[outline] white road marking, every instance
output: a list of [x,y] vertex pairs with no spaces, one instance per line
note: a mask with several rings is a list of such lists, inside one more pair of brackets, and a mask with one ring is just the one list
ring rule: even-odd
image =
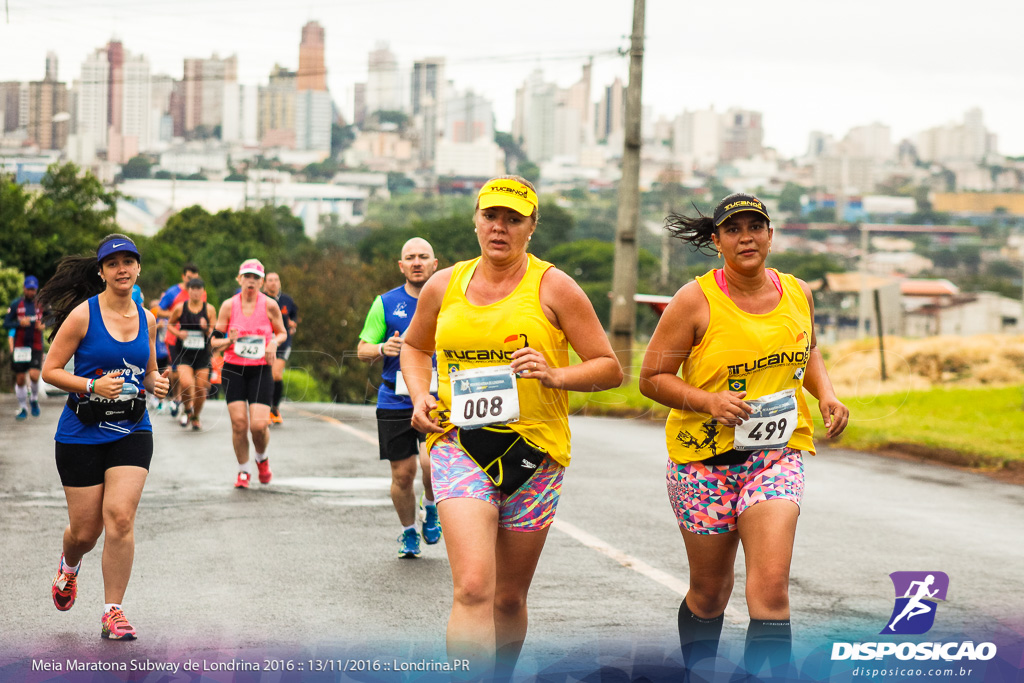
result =
[[357,429],[333,417],[322,415],[299,409],[294,411],[304,416],[311,417],[323,421],[333,426],[374,446],[379,446],[379,442],[377,437],[373,435]]
[[[557,518],[551,525],[556,529],[566,534],[583,545],[604,555],[617,562],[626,568],[634,571],[658,583],[674,592],[681,597],[685,597],[688,590],[688,583],[679,578],[656,568],[637,558],[614,547],[602,540],[568,522]],[[744,615],[730,606],[725,611],[726,619],[730,622],[739,625],[746,625],[747,619]]]

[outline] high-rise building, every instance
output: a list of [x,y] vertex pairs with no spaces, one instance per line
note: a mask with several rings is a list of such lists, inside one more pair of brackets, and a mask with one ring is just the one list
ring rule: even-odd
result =
[[984,125],[982,111],[977,108],[966,111],[963,124],[950,124],[929,129],[917,135],[916,141],[919,158],[923,161],[932,161],[941,163],[952,162],[982,162],[987,155],[997,153],[997,144],[995,136],[989,133]]
[[443,57],[433,57],[414,62],[413,67],[410,93],[411,99],[411,106],[415,124],[420,133],[420,151],[421,161],[426,165],[431,165],[435,159],[437,139],[442,135],[445,117],[448,83],[445,78],[445,61]]
[[397,59],[388,47],[387,43],[378,43],[377,47],[368,54],[368,74],[365,94],[366,110],[367,116],[371,116],[378,111],[398,111],[403,109],[402,84],[400,78]]
[[707,170],[717,164],[721,156],[722,124],[720,115],[711,108],[705,110],[685,111],[675,119],[673,130],[673,155],[688,166]]
[[109,121],[108,115],[110,80],[110,67],[107,48],[96,49],[83,63],[78,87],[76,133],[80,137],[89,141],[82,143],[83,148],[90,147],[94,150],[107,150],[107,144]]
[[365,122],[367,114],[367,102],[366,98],[367,92],[367,83],[357,83],[354,85],[353,102],[353,124],[361,128]]
[[598,141],[604,141],[624,133],[625,113],[625,88],[620,78],[616,77],[612,84],[605,88],[597,108],[597,117],[595,122],[596,130],[596,137]]
[[299,54],[299,65],[297,75],[297,90],[302,91],[307,90],[326,91],[325,42],[325,36],[324,29],[315,21],[311,21],[303,26]]
[[516,92],[516,112],[512,128],[513,137],[518,141],[531,161],[539,163],[558,157],[579,161],[584,146],[591,146],[595,139],[593,127],[593,107],[590,102],[591,64],[584,65],[581,80],[566,89],[559,88],[556,84],[545,82],[541,70],[534,71]]
[[28,83],[28,119],[27,132],[29,140],[44,150],[62,150],[66,144],[69,130],[68,119],[68,92],[65,83],[45,79],[41,81]]
[[233,55],[222,60],[215,52],[210,59],[188,58],[184,60],[184,132],[187,136],[201,126],[211,129],[220,124],[223,118],[223,103],[224,83],[237,82],[237,56]]
[[106,47],[108,67],[107,73],[108,83],[107,123],[110,130],[117,132],[122,131],[123,99],[123,67],[125,55],[123,44],[118,40],[111,40]]
[[465,93],[452,91],[446,106],[446,120],[442,135],[445,140],[455,143],[472,143],[479,139],[494,140],[494,115],[492,102],[468,89]]
[[258,132],[260,144],[265,147],[282,147],[294,150],[296,142],[296,73],[276,64],[271,73],[268,85],[259,87],[259,105]]
[[121,133],[123,141],[121,164],[142,151],[148,151],[152,146],[151,134],[152,114],[152,88],[149,62],[144,56],[125,54],[121,69],[123,78],[122,95]]
[[4,133],[14,131],[21,127],[20,122],[20,103],[21,83],[16,81],[9,81],[5,82],[0,82],[0,133]]
[[331,147],[331,133],[332,105],[329,93],[325,91],[311,90],[297,92],[295,99],[295,149],[301,150],[322,152],[326,155],[330,153]]
[[257,144],[259,139],[258,130],[259,92],[256,86],[240,84],[236,82],[224,83],[223,108],[223,119],[221,131],[221,140],[225,142],[249,144]]
[[892,143],[890,127],[877,122],[872,124],[852,128],[847,134],[843,142],[843,151],[847,156],[867,158],[878,164],[893,159],[895,149]]
[[731,109],[723,115],[722,126],[721,161],[731,161],[737,159],[747,159],[759,155],[763,150],[763,137],[762,116],[760,112],[737,109]]
[[166,143],[171,141],[174,134],[174,121],[172,112],[173,108],[174,94],[177,82],[170,75],[160,74],[151,76],[150,129],[152,143]]
[[46,57],[46,64],[44,80],[55,82],[59,81],[58,68],[58,57],[56,53],[52,51],[48,51]]

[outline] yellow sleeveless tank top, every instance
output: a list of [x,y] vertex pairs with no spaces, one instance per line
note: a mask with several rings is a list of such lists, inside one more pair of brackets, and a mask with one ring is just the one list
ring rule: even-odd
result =
[[[480,258],[455,264],[438,316],[435,339],[438,373],[438,413],[441,425],[447,432],[455,427],[448,420],[451,403],[451,388],[449,372],[474,368],[508,365],[515,350],[528,346],[542,353],[550,367],[564,367],[569,365],[568,344],[563,332],[550,323],[540,304],[539,290],[542,276],[553,265],[528,254],[529,261],[526,274],[513,292],[502,300],[485,306],[477,306],[468,301],[465,294]],[[548,452],[555,461],[564,466],[570,463],[570,433],[568,425],[568,396],[566,391],[544,387],[540,381],[520,378],[517,382],[520,410],[519,422],[510,423],[509,427]],[[427,449],[431,447],[441,434],[427,434]]]
[[[746,401],[787,389],[795,389],[798,406],[798,425],[788,444],[793,449],[814,452],[810,414],[802,389],[812,333],[809,304],[795,276],[778,273],[782,289],[782,299],[773,311],[763,314],[753,314],[742,311],[717,285],[713,270],[696,279],[710,306],[710,319],[707,331],[682,365],[681,378],[689,384],[712,393],[728,390],[746,392]],[[673,408],[666,422],[666,440],[670,459],[680,464],[707,459],[733,449],[734,428],[711,421],[709,414]]]

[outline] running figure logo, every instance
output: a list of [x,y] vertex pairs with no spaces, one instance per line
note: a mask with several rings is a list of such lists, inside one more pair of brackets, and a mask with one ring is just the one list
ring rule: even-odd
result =
[[886,627],[879,633],[884,634],[924,634],[933,626],[938,602],[946,600],[949,584],[949,578],[944,572],[936,571],[919,572],[903,571],[890,573],[890,577],[894,585],[896,598],[892,614]]

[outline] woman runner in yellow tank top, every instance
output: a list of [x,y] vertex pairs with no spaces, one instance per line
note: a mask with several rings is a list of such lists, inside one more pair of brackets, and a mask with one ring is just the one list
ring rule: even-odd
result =
[[742,542],[746,563],[746,599],[750,618],[743,665],[755,677],[766,661],[782,678],[790,659],[791,637],[788,585],[793,545],[804,481],[801,451],[813,452],[811,414],[802,393],[805,388],[818,399],[828,438],[839,436],[847,424],[849,410],[835,398],[813,331],[813,301],[807,283],[765,267],[773,235],[765,204],[750,194],[733,194],[720,201],[712,217],[670,215],[666,224],[672,233],[697,249],[714,247],[723,265],[681,288],[665,310],[650,343],[641,369],[640,392],[672,409],[665,428],[668,451],[667,480],[669,496],[681,528],[690,571],[689,589],[679,609],[678,626],[684,662],[690,670],[715,658],[726,606],[733,588],[736,548]]
[[[527,624],[526,596],[557,504],[563,472],[570,460],[567,391],[596,391],[619,386],[623,375],[593,308],[580,287],[564,273],[526,252],[537,223],[538,205],[534,187],[522,178],[510,176],[490,180],[480,191],[474,218],[481,257],[438,272],[425,284],[401,351],[402,370],[414,405],[412,426],[428,435],[432,482],[452,571],[454,596],[447,632],[448,657],[470,660],[470,670],[461,674],[472,680],[489,679],[494,665],[500,678],[511,674],[525,638]],[[437,401],[428,391],[435,349],[439,381]],[[583,362],[569,366],[569,343]]]

